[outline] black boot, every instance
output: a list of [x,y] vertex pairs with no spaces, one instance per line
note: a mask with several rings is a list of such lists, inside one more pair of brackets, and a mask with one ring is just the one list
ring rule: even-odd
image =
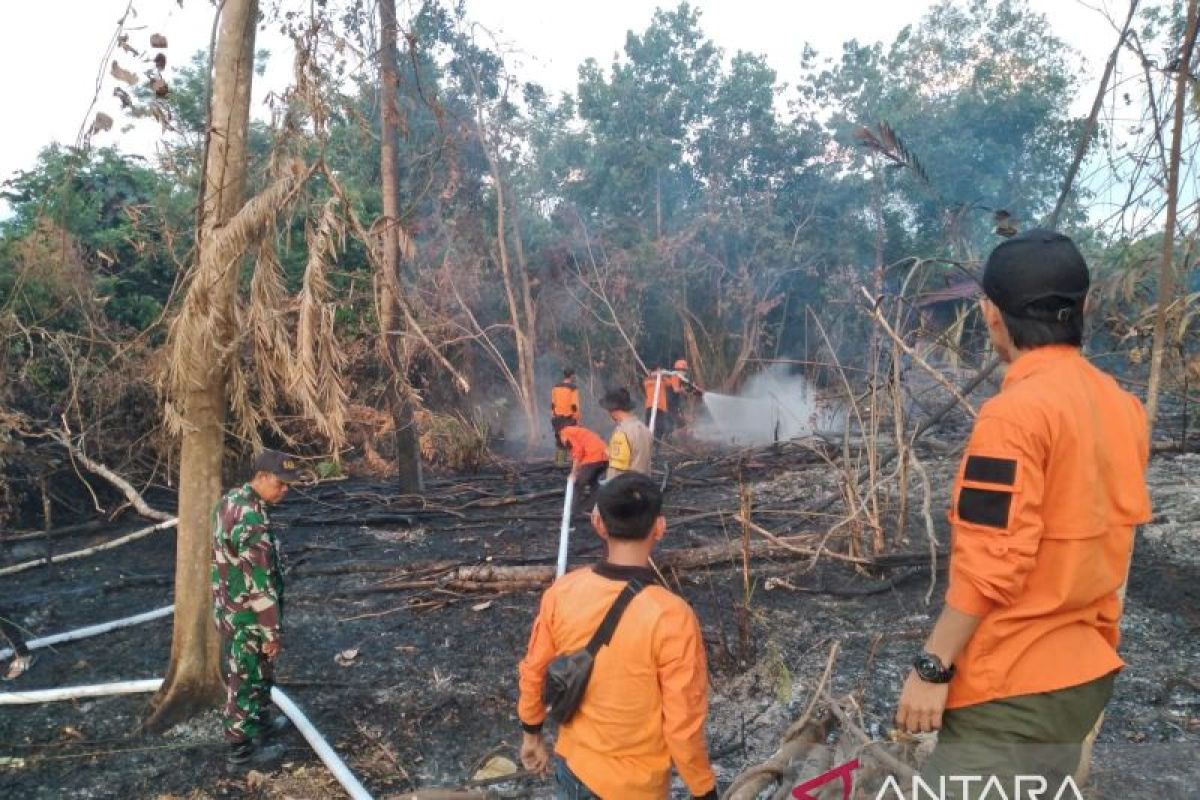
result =
[[226,757],[227,763],[238,766],[267,764],[281,760],[287,749],[281,744],[258,745],[252,740],[242,740],[231,743]]
[[293,727],[291,720],[285,714],[279,713],[267,713],[265,717],[260,734],[254,738],[254,742],[258,745],[275,738],[289,730]]

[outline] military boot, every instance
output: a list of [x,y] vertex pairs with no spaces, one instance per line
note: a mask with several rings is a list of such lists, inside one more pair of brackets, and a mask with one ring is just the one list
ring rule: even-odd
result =
[[226,758],[227,763],[234,766],[258,766],[280,761],[286,752],[286,748],[281,744],[260,745],[248,739],[231,743]]
[[253,738],[254,743],[258,745],[275,738],[289,730],[293,727],[291,720],[285,714],[279,713],[269,713],[264,715],[264,719],[261,725],[261,733]]

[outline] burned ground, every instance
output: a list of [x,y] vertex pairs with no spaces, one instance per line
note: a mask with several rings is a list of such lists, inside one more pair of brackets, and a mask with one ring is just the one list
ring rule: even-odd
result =
[[[285,644],[279,680],[377,797],[432,786],[463,787],[492,754],[516,760],[515,671],[537,603],[537,591],[469,591],[447,587],[450,565],[551,565],[554,560],[562,474],[542,464],[439,479],[421,508],[393,495],[385,484],[354,480],[301,490],[275,514],[289,566]],[[666,572],[667,580],[693,603],[703,623],[714,681],[708,736],[721,782],[770,756],[783,732],[807,705],[834,641],[841,642],[831,692],[856,698],[864,731],[884,738],[905,667],[937,608],[945,574],[937,571],[932,604],[924,526],[916,513],[893,551],[915,555],[863,570],[829,559],[758,557],[746,569],[737,553],[743,530],[734,519],[744,486],[757,523],[781,535],[825,530],[833,518],[804,513],[837,489],[840,474],[802,447],[788,446],[735,454],[675,455],[667,507],[673,523],[665,545],[673,550],[730,543],[732,556],[706,567]],[[1130,665],[1118,683],[1095,759],[1094,795],[1101,798],[1194,797],[1200,751],[1200,692],[1194,672],[1200,653],[1197,456],[1162,455],[1151,466],[1157,517],[1139,536],[1124,628],[1123,654]],[[248,777],[226,770],[215,710],[158,738],[135,733],[147,698],[134,696],[5,708],[0,718],[0,795],[25,798],[280,797],[335,797],[341,792],[298,734],[288,734],[288,762],[274,774]],[[167,532],[88,558],[0,578],[0,608],[40,636],[157,608],[171,602],[174,533]],[[33,671],[11,687],[18,690],[159,676],[166,666],[171,625],[162,620],[42,651]],[[930,473],[938,537],[945,540],[944,507],[956,458],[935,442],[920,454]],[[580,523],[573,539],[574,564],[596,559],[598,542]],[[5,545],[6,563],[44,556],[45,539]],[[547,796],[546,786],[535,781],[492,785],[498,796]],[[114,536],[108,531],[50,540],[59,553]]]

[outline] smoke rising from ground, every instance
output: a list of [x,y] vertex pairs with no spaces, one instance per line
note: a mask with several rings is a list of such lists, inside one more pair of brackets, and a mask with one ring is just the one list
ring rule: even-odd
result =
[[717,444],[745,446],[766,444],[812,435],[817,432],[841,429],[841,413],[839,409],[819,400],[812,384],[804,376],[789,374],[787,366],[777,365],[750,379],[737,396],[709,393],[704,394],[704,406],[707,412],[696,421],[693,432],[696,438]]

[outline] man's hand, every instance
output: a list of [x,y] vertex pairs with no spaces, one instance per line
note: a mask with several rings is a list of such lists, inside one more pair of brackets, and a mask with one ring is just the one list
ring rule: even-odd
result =
[[520,753],[521,762],[525,769],[534,774],[543,776],[548,775],[550,770],[551,755],[543,734],[539,733],[535,734],[524,733]]
[[915,671],[911,671],[904,685],[900,699],[896,719],[899,728],[910,733],[927,732],[935,731],[940,729],[948,695],[949,685],[930,683],[921,679]]
[[277,639],[264,643],[262,649],[263,655],[270,659],[273,659],[277,658],[280,652],[280,641]]

